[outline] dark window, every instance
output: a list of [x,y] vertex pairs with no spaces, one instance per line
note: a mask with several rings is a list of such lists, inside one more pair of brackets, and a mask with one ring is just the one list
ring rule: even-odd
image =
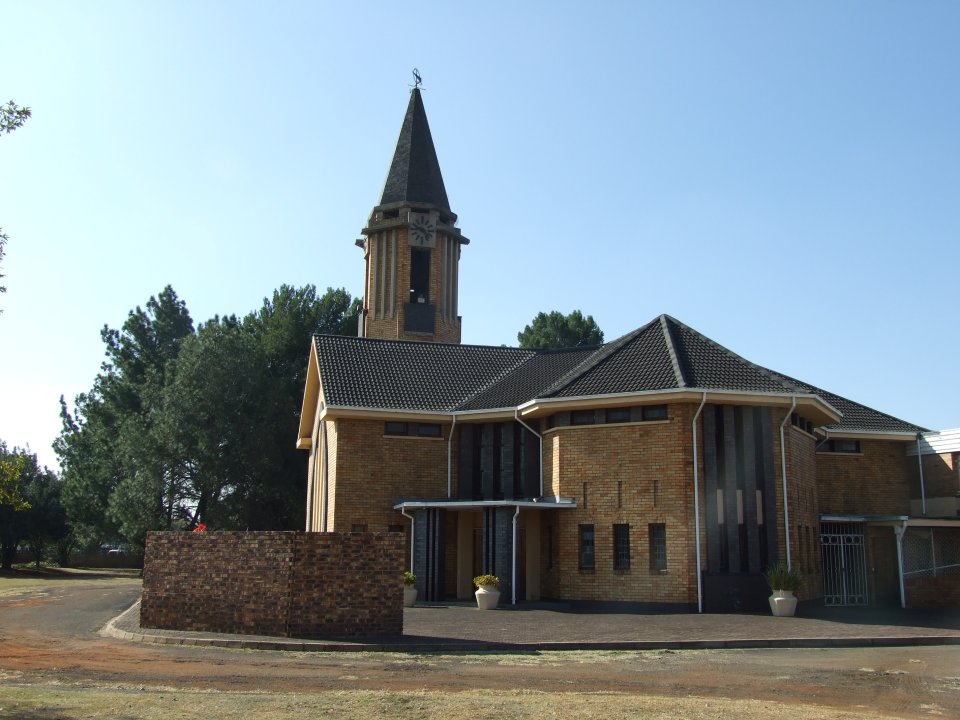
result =
[[630,408],[614,408],[606,410],[606,423],[622,423],[630,421]]
[[547,568],[552,569],[554,565],[554,530],[553,525],[547,525]]
[[389,421],[385,423],[385,435],[407,435],[409,431],[408,423],[402,422],[395,422]]
[[613,524],[614,553],[614,568],[618,570],[625,570],[630,568],[630,551],[629,528],[629,524]]
[[367,532],[367,523],[355,523],[351,525],[351,533],[363,533]]
[[816,449],[820,452],[849,453],[861,453],[860,440],[833,438],[825,441]]
[[427,424],[421,423],[416,426],[418,435],[424,437],[441,437],[441,429],[439,424]]
[[430,256],[430,249],[411,248],[410,303],[429,303]]
[[666,534],[665,531],[665,524],[658,523],[648,525],[650,552],[650,569],[654,571],[667,570]]
[[642,409],[642,418],[644,421],[663,420],[668,419],[667,406],[665,405],[655,405],[653,406],[644,406]]
[[404,524],[388,524],[388,532],[393,533],[404,533]]
[[442,434],[440,425],[431,423],[411,423],[403,422],[389,421],[385,423],[385,435],[392,436],[409,436],[439,438]]
[[581,569],[593,569],[595,566],[595,537],[593,524],[583,524],[579,525],[580,542],[579,565]]
[[596,415],[594,410],[589,410],[587,411],[575,411],[571,413],[571,425],[581,425],[594,424]]

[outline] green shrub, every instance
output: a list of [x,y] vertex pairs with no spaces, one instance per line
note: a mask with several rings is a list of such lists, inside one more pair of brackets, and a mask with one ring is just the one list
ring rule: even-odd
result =
[[487,574],[474,577],[473,581],[475,586],[479,587],[485,585],[493,586],[495,588],[499,589],[500,585],[500,578],[494,575]]
[[787,567],[786,563],[781,562],[774,566],[769,568],[764,576],[771,590],[784,590],[794,592],[798,590],[802,584],[802,576],[798,571]]

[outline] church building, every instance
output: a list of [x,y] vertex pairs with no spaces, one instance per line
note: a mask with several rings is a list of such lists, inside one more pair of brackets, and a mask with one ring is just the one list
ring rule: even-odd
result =
[[960,521],[958,515],[960,435],[938,434],[750,362],[672,317],[660,314],[617,340],[595,347],[542,350],[462,344],[458,294],[460,257],[469,243],[450,207],[419,88],[413,89],[383,192],[357,242],[365,264],[365,288],[358,337],[320,335],[313,337],[297,446],[310,453],[306,530],[405,533],[421,601],[472,598],[474,576],[487,573],[501,577],[501,602],[549,601],[628,603],[637,609],[750,610],[766,605],[763,571],[780,561],[800,570],[806,579],[799,597],[840,606],[890,602],[908,606],[960,603]]

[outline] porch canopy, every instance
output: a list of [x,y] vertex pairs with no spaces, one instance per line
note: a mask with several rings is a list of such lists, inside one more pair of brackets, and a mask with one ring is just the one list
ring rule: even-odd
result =
[[411,512],[424,514],[421,511],[467,511],[471,510],[498,511],[496,514],[513,509],[508,547],[504,536],[502,540],[492,537],[488,539],[492,552],[506,552],[509,556],[510,575],[509,581],[511,604],[516,604],[517,600],[518,540],[519,526],[518,522],[520,510],[544,510],[573,509],[577,507],[575,498],[554,496],[531,499],[462,500],[443,499],[433,500],[402,500],[395,503],[393,507],[411,520],[410,557],[410,568],[414,570],[419,539],[424,546],[423,551],[429,556],[431,542],[430,537],[435,537],[435,533],[425,528],[428,537],[421,540],[417,536],[417,524]]
[[[893,530],[896,541],[896,559],[899,583],[900,603],[903,608],[907,607],[906,578],[934,577],[943,572],[960,573],[960,518],[892,515],[821,514],[821,523],[853,523],[868,527],[888,527]],[[944,531],[938,535],[936,529]]]

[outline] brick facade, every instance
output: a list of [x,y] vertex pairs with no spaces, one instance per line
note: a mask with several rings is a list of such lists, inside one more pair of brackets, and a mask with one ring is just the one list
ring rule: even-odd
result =
[[861,453],[840,453],[820,452],[816,454],[817,477],[820,512],[835,514],[895,515],[908,515],[910,510],[911,484],[909,470],[909,461],[906,455],[904,442],[862,439],[860,443]]
[[[550,526],[555,547],[553,559],[541,558],[542,596],[575,600],[637,602],[685,605],[696,602],[695,548],[693,531],[691,405],[675,404],[668,407],[669,420],[623,425],[598,425],[558,428],[544,435],[544,469],[547,494],[575,497],[579,506],[574,510],[557,511],[541,522]],[[651,523],[665,525],[668,566],[663,570],[651,569],[649,532]],[[629,525],[629,568],[614,569],[614,524]],[[592,568],[580,568],[580,526],[594,525],[595,562]]]
[[141,608],[141,626],[154,628],[295,637],[369,637],[401,635],[403,623],[402,597],[405,550],[402,534],[379,533],[225,532],[192,533],[176,532],[152,532],[147,535]]
[[455,311],[456,295],[445,301],[442,297],[444,276],[456,283],[459,255],[459,240],[441,232],[437,233],[436,247],[430,250],[429,304],[435,307],[435,328],[432,334],[409,333],[405,331],[405,305],[410,302],[411,250],[406,225],[399,225],[393,228],[371,233],[367,239],[368,248],[364,313],[366,317],[364,337],[436,342],[459,343],[461,335],[461,322]]
[[327,423],[336,429],[330,434],[336,437],[336,452],[329,455],[336,492],[336,504],[331,503],[328,530],[343,532],[350,531],[354,525],[364,524],[369,532],[385,532],[393,524],[410,524],[393,506],[399,499],[420,498],[440,499],[447,497],[447,437],[449,425],[443,426],[441,438],[390,436],[384,434],[385,422],[343,419]]

